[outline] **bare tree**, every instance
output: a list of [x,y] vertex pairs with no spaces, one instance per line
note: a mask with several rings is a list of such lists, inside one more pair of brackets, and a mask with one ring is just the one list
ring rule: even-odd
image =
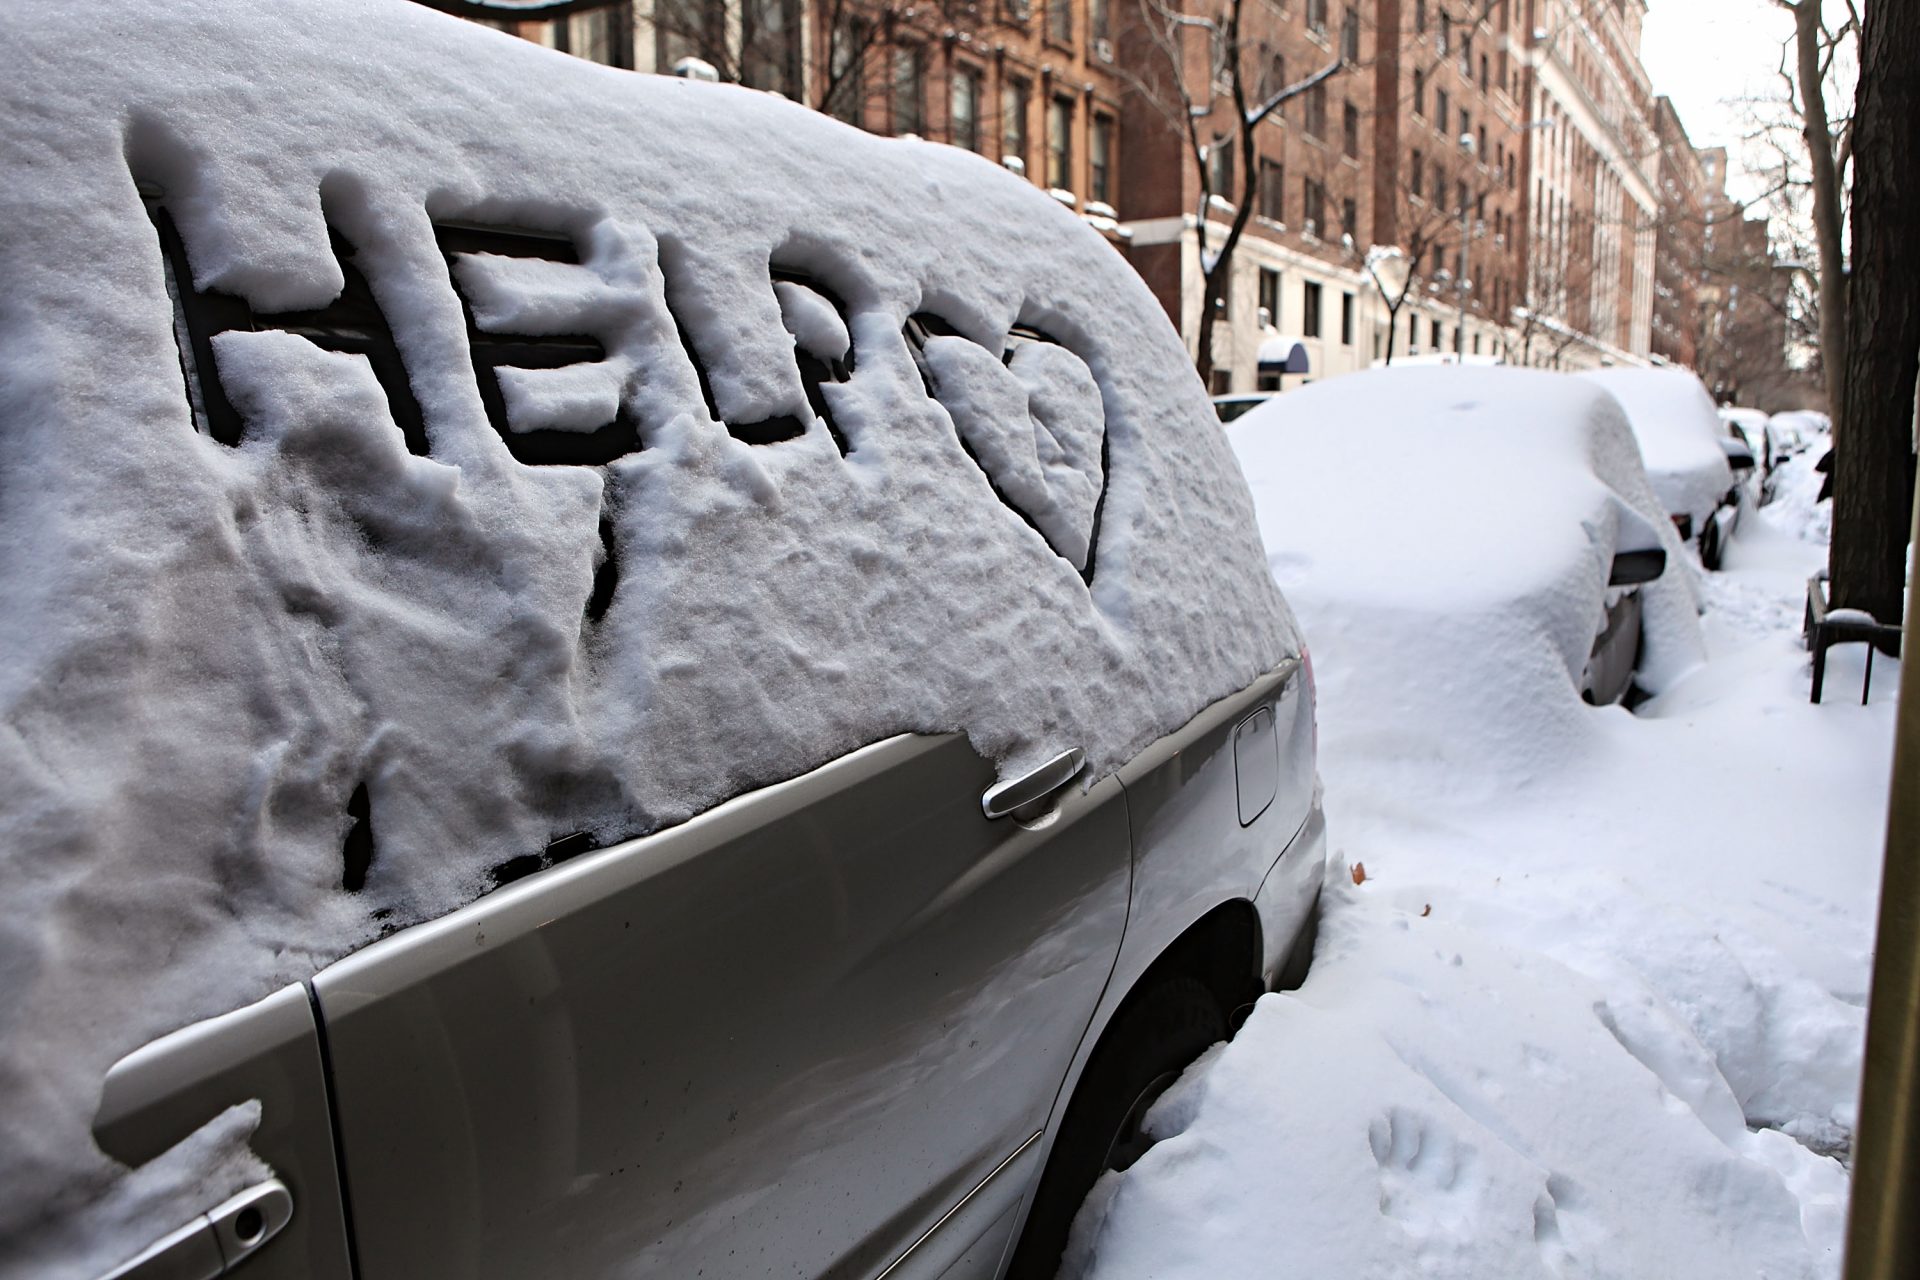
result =
[[1852,276],[1846,290],[1847,345],[1844,366],[1828,354],[1832,381],[1846,389],[1836,424],[1832,473],[1834,505],[1830,566],[1832,604],[1866,610],[1882,623],[1901,621],[1913,483],[1916,373],[1920,358],[1920,305],[1912,288],[1920,263],[1913,238],[1920,221],[1920,192],[1913,176],[1920,171],[1920,9],[1882,1],[1868,7],[1861,35],[1862,59],[1850,139],[1858,157],[1853,167]]
[[[1203,276],[1201,333],[1195,363],[1203,383],[1211,378],[1213,366],[1212,318],[1220,307],[1230,281],[1233,257],[1257,205],[1261,176],[1258,128],[1289,102],[1318,92],[1342,70],[1345,60],[1337,54],[1312,74],[1292,83],[1273,84],[1265,45],[1247,25],[1248,14],[1261,10],[1261,0],[1203,0],[1189,13],[1183,0],[1139,0],[1123,37],[1139,55],[1123,73],[1129,89],[1152,108],[1181,139],[1199,176],[1197,224]],[[1216,197],[1232,206],[1234,216],[1225,231],[1217,234],[1210,216]],[[1210,143],[1202,132],[1203,124],[1217,130],[1224,115],[1225,127]],[[1231,164],[1215,153],[1219,147],[1230,147]]]
[[[1407,303],[1422,293],[1446,299],[1451,306],[1472,284],[1462,273],[1470,259],[1470,246],[1477,241],[1491,241],[1496,234],[1480,212],[1489,196],[1502,190],[1507,177],[1502,170],[1475,163],[1469,156],[1437,154],[1429,158],[1417,152],[1397,166],[1393,196],[1400,210],[1395,220],[1399,244],[1378,247],[1368,255],[1368,264],[1388,313],[1388,339],[1383,357],[1390,366],[1396,353],[1400,314]],[[1387,250],[1403,256],[1408,275],[1405,289],[1392,290],[1392,281],[1383,282],[1376,265]],[[1507,317],[1494,317],[1504,329]]]
[[[1839,372],[1847,362],[1847,272],[1843,242],[1846,217],[1846,178],[1852,147],[1852,122],[1830,117],[1827,99],[1836,59],[1859,35],[1859,15],[1854,0],[1844,0],[1846,19],[1837,29],[1827,25],[1822,0],[1772,0],[1794,17],[1795,29],[1790,60],[1783,54],[1782,75],[1789,85],[1788,101],[1795,109],[1808,168],[1818,267],[1817,277],[1820,342],[1830,411],[1837,423],[1845,420],[1845,384]],[[1780,187],[1794,186],[1790,162],[1783,165]]]

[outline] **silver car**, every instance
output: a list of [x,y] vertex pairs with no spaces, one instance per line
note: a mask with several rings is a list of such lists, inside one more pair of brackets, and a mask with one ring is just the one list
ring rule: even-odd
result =
[[[1325,857],[1309,658],[1262,563],[1249,500],[1176,337],[1145,287],[1090,227],[999,168],[945,148],[870,138],[764,94],[618,75],[399,3],[355,8],[355,42],[332,47],[333,5],[209,3],[168,13],[166,39],[76,27],[58,6],[20,29],[34,66],[7,91],[24,99],[86,82],[95,105],[35,118],[132,120],[60,153],[58,200],[14,184],[11,226],[36,323],[81,334],[71,387],[95,376],[139,394],[43,402],[71,439],[155,442],[223,482],[176,493],[158,468],[120,468],[121,502],[166,513],[150,540],[170,554],[201,517],[304,529],[332,514],[323,498],[248,487],[281,464],[370,490],[382,477],[341,463],[341,439],[372,440],[388,472],[457,477],[465,501],[594,491],[645,445],[650,483],[671,481],[669,440],[703,439],[735,465],[725,518],[782,536],[803,466],[851,503],[894,491],[965,514],[909,548],[807,568],[799,535],[787,561],[827,582],[920,573],[872,600],[912,621],[947,566],[1012,591],[1043,578],[1072,629],[1041,611],[1003,636],[993,672],[952,670],[936,628],[879,647],[888,689],[966,688],[950,718],[885,709],[862,719],[809,686],[774,728],[726,706],[679,702],[667,747],[628,750],[618,702],[569,751],[601,753],[559,781],[510,753],[393,801],[377,774],[331,773],[260,820],[264,852],[306,815],[344,859],[313,892],[366,929],[344,947],[289,927],[272,995],[136,1047],[105,1074],[92,1135],[128,1167],[155,1160],[236,1104],[259,1103],[249,1147],[268,1173],[155,1229],[99,1274],[405,1280],[427,1277],[1049,1276],[1089,1186],[1145,1149],[1144,1112],[1187,1064],[1305,961]],[[714,293],[661,292],[657,272],[624,275],[641,301],[512,329],[466,271],[480,257],[504,279],[573,280],[698,204],[654,162],[691,136],[712,149],[705,181],[749,229],[781,216],[807,222],[806,262],[784,261],[700,243]],[[360,597],[233,593],[211,572],[196,610],[151,611],[177,632],[292,637],[189,670],[197,707],[266,705],[278,691],[247,663],[284,652],[356,672],[379,621],[333,616]],[[565,624],[600,645],[680,637],[682,673],[760,660],[662,576],[610,570],[624,527],[584,506],[579,555],[550,575],[577,595]],[[375,656],[419,677],[387,698],[376,744],[420,775],[472,744],[407,728],[405,716],[458,690],[502,704],[577,674],[442,655],[478,588],[411,633],[420,652]],[[1090,414],[1094,484],[1079,535],[1010,471],[968,380],[1035,371],[1029,411]],[[514,374],[610,361],[617,341],[652,354],[627,385],[683,401],[664,425],[636,398],[595,428],[519,429]],[[193,753],[125,752],[141,786],[96,785],[100,858],[162,839],[135,807],[232,782]],[[89,247],[105,281],[73,315],[124,311],[132,338],[108,344],[60,309],[32,257],[71,230],[73,208],[113,231]],[[331,544],[342,576],[435,564],[433,540],[394,524]],[[344,282],[331,304],[269,289],[275,244],[292,242]],[[671,774],[688,810],[608,837],[606,794],[647,795]],[[847,171],[801,199],[762,190],[791,158],[840,152]],[[450,875],[394,891],[403,855],[473,868],[488,891],[436,900]],[[303,438],[296,420],[336,374],[377,422],[337,415]],[[1005,268],[984,210],[1015,209],[1039,267]],[[103,599],[156,586],[130,556],[95,558]],[[696,777],[670,745],[704,733],[740,771]],[[1158,717],[1112,751],[1092,740],[1109,703]],[[707,335],[720,332],[789,363],[752,382]],[[210,754],[255,721],[209,711],[194,728]],[[102,751],[52,714],[41,752]],[[725,286],[755,300],[753,317],[695,314]],[[780,417],[731,413],[739,388],[790,400]],[[808,599],[734,583],[776,622]],[[425,617],[432,573],[381,593]],[[87,892],[138,900],[138,875],[98,874]],[[107,663],[85,696],[142,697]],[[505,552],[477,569],[486,590],[517,573]],[[551,150],[517,152],[501,139],[538,125]],[[143,972],[103,992],[141,1012]],[[845,736],[799,732],[804,713],[853,725]],[[402,164],[440,165],[443,185],[399,180]],[[301,734],[360,733],[314,709]],[[887,471],[886,429],[921,451]],[[273,92],[224,69],[272,64]],[[537,791],[541,844],[515,832]],[[274,381],[275,361],[300,361],[313,381]],[[544,87],[517,99],[499,88],[523,72]],[[202,928],[226,927],[216,884]],[[242,820],[209,811],[209,842]],[[918,304],[897,283],[924,272]]]

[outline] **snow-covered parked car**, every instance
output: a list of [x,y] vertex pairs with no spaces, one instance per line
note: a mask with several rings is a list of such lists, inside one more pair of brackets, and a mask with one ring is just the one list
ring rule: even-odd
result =
[[[1508,368],[1395,368],[1328,380],[1280,398],[1232,425],[1227,434],[1252,486],[1270,566],[1305,618],[1321,618],[1349,644],[1429,630],[1465,628],[1494,664],[1559,664],[1568,688],[1592,704],[1618,701],[1645,667],[1661,680],[1696,661],[1693,587],[1676,532],[1642,470],[1633,438],[1618,403],[1596,386],[1563,375]],[[1473,684],[1457,669],[1422,673],[1437,684]],[[1371,671],[1418,668],[1400,654]],[[1498,699],[1506,679],[1488,679],[1483,696]],[[1516,713],[1519,721],[1537,720],[1545,708]]]
[[[1771,498],[1774,461],[1767,434],[1768,415],[1758,410],[1725,405],[1718,410],[1725,438],[1733,441],[1740,447],[1727,449],[1729,464],[1734,470],[1736,481],[1752,506],[1762,505]],[[1743,457],[1748,465],[1741,465]]]
[[1770,447],[1777,457],[1790,457],[1817,445],[1824,450],[1831,433],[1831,421],[1827,414],[1806,410],[1789,410],[1772,415],[1766,427]]
[[1736,464],[1752,469],[1753,455],[1725,434],[1710,394],[1695,374],[1683,369],[1643,369],[1609,368],[1577,374],[1604,387],[1624,407],[1640,449],[1647,477],[1684,538],[1696,541],[1704,567],[1715,570],[1739,520],[1740,508],[1735,472]]
[[22,8],[1,43],[0,431],[5,441],[0,627],[0,1274],[93,1279],[145,1253],[140,1274],[354,1277],[1047,1275],[1092,1180],[1139,1149],[1147,1103],[1293,959],[1323,874],[1310,671],[1300,633],[1265,565],[1248,492],[1178,337],[1149,290],[1088,224],[1000,166],[958,149],[868,135],[764,92],[613,71],[397,0],[125,0]]

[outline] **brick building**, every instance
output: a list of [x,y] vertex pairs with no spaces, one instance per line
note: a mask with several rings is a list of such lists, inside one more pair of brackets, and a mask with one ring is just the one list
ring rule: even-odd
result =
[[[1657,184],[1660,206],[1655,248],[1655,282],[1650,341],[1651,354],[1685,367],[1695,367],[1699,358],[1702,305],[1701,288],[1708,223],[1725,197],[1718,182],[1709,179],[1707,166],[1693,146],[1671,101],[1663,96],[1656,99],[1654,120],[1660,151]],[[1724,175],[1723,160],[1716,169]]]
[[1396,354],[1500,355],[1508,346],[1512,309],[1521,297],[1526,188],[1522,176],[1526,126],[1520,59],[1519,5],[1509,0],[1378,0],[1376,11],[1381,36],[1376,78],[1380,81],[1375,203],[1381,215],[1374,229],[1375,244],[1399,246],[1412,266],[1412,282],[1392,345]]
[[[1355,7],[1300,0],[1283,7],[1260,0],[1245,0],[1239,48],[1230,51],[1203,29],[1169,24],[1139,0],[1118,0],[1119,56],[1135,88],[1124,100],[1120,217],[1131,238],[1130,257],[1194,349],[1205,331],[1213,343],[1215,392],[1276,388],[1283,374],[1261,354],[1299,347],[1311,378],[1363,367],[1370,358],[1367,283],[1362,263],[1373,215],[1374,80],[1366,73],[1376,35]],[[1202,217],[1210,250],[1221,243],[1243,200],[1253,203],[1221,305],[1203,330]],[[1245,164],[1230,79],[1239,76],[1247,99],[1256,104],[1336,63],[1341,69],[1255,126],[1255,160]],[[1203,175],[1213,196],[1202,209]],[[1194,134],[1186,132],[1190,103]]]
[[616,3],[573,5],[560,17],[489,20],[492,25],[576,55],[630,69],[704,76],[776,92],[875,132],[914,135],[976,151],[1027,176],[1117,239],[1115,211],[1120,153],[1120,83],[1114,71],[1113,0],[984,0],[979,4],[841,0],[620,0]]

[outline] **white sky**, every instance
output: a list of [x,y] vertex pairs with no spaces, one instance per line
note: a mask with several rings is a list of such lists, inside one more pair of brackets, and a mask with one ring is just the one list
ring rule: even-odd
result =
[[1741,199],[1753,196],[1760,187],[1743,175],[1740,138],[1747,131],[1746,114],[1737,100],[1757,94],[1777,96],[1783,91],[1777,73],[1780,45],[1793,34],[1793,19],[1772,0],[1651,0],[1642,40],[1642,59],[1656,93],[1671,97],[1696,149],[1725,144],[1731,153],[1730,193]]

